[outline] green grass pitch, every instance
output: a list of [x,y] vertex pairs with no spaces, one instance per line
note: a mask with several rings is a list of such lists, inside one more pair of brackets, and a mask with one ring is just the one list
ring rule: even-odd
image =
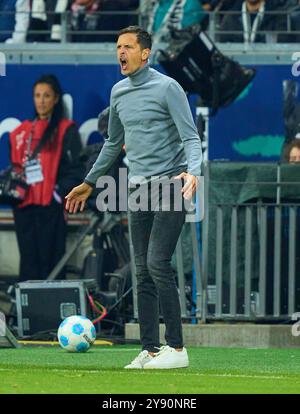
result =
[[0,349],[0,394],[63,394],[68,393],[75,394],[193,394],[224,393],[235,394],[239,393],[266,394],[294,393],[300,394],[300,349],[246,349],[189,347],[190,367],[185,369],[169,370],[126,370],[122,368],[140,351],[139,346],[95,346],[86,353],[82,354],[68,353],[58,346],[42,347],[33,347],[27,345],[19,349]]

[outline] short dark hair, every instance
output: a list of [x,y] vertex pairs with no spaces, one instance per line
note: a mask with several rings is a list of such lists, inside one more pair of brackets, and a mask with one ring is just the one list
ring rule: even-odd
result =
[[127,27],[123,29],[118,32],[118,38],[122,35],[128,33],[132,33],[137,35],[137,42],[141,45],[142,49],[151,49],[152,47],[152,39],[150,34],[145,30],[139,26],[132,25]]

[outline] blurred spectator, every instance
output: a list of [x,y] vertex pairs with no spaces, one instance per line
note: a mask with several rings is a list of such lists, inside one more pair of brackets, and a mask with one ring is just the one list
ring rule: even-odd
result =
[[29,22],[30,0],[8,0],[0,2],[0,42],[13,43],[21,43],[25,42]]
[[[100,6],[100,0],[74,0],[71,6],[72,15],[71,18],[71,42],[99,42],[99,34],[93,32],[101,31],[101,15],[98,13],[101,11]],[[90,33],[84,33],[86,32],[92,32]]]
[[50,41],[61,41],[62,37],[62,13],[66,12],[68,8],[69,4],[69,0],[46,0],[47,8],[47,16],[48,26],[51,31],[50,36]]
[[[72,13],[71,22],[71,42],[110,42],[115,41],[117,33],[120,29],[129,25],[138,24],[138,16],[130,14],[101,14],[101,12],[133,12],[139,9],[139,0],[74,0],[71,6]],[[97,31],[103,31],[108,33],[92,33]]]
[[49,40],[48,25],[47,23],[46,4],[44,0],[31,0],[31,11],[29,28],[27,38],[27,42],[44,42]]
[[[103,16],[101,30],[113,31],[117,32],[123,28],[132,25],[138,25],[139,21],[138,15],[128,14],[124,14],[120,15],[109,15]],[[118,12],[116,11],[125,12],[133,12],[139,10],[139,0],[102,0],[101,3],[102,10],[106,12],[111,11]],[[116,42],[116,34],[111,35],[103,35],[101,39],[103,41],[107,41]]]
[[[300,0],[290,0],[289,9],[290,13],[290,17],[291,31],[300,31]],[[296,34],[289,35],[289,38],[285,41],[290,42],[300,43],[300,33]]]
[[291,80],[283,80],[283,112],[285,132],[285,138],[286,142],[291,141],[300,131],[300,112],[299,89],[299,84],[297,81],[289,79]]
[[183,29],[191,25],[198,24],[203,24],[207,15],[202,6],[201,0],[191,0],[187,1],[175,0],[151,0],[151,7],[149,17],[148,30],[153,36],[153,41],[160,42],[169,41],[172,31]]
[[208,11],[214,11],[212,10],[219,11],[225,11],[233,7],[233,6],[236,1],[237,0],[202,0],[202,4],[204,9]]
[[29,28],[27,38],[27,42],[36,42],[61,41],[61,14],[67,10],[68,4],[68,0],[31,0],[31,12]]
[[[66,224],[64,208],[64,198],[73,186],[79,184],[82,180],[84,171],[79,159],[81,148],[81,140],[75,123],[65,117],[64,112],[61,87],[56,77],[52,75],[44,75],[36,81],[33,88],[33,98],[35,109],[34,119],[22,122],[10,135],[10,153],[11,163],[18,169],[23,169],[26,174],[26,181],[30,185],[24,201],[13,209],[17,239],[20,253],[20,281],[31,279],[45,279],[64,254],[66,238]],[[36,147],[40,151],[35,155]]]
[[288,143],[284,145],[283,152],[282,160],[285,162],[295,163],[296,162],[300,162],[300,133],[296,135],[296,136],[293,140]]
[[204,10],[208,11],[212,11],[214,9],[214,5],[213,3],[215,2],[207,0],[206,2],[206,0],[202,0],[201,3]]
[[[277,31],[287,31],[287,18],[285,13],[273,14],[267,14],[269,12],[286,10],[286,0],[278,0],[277,2],[270,0],[237,0],[234,6],[229,11],[236,12],[224,16],[220,27],[220,31],[237,32],[241,33],[224,33],[220,35],[218,40],[222,42],[238,42],[243,43],[268,42],[284,41],[284,39],[272,32]],[[260,33],[263,31],[266,31],[270,33]]]
[[218,29],[224,17],[224,14],[221,12],[225,12],[231,9],[235,4],[237,0],[202,0],[202,4],[204,9],[209,12],[213,12],[212,11],[216,12],[215,19],[215,24]]

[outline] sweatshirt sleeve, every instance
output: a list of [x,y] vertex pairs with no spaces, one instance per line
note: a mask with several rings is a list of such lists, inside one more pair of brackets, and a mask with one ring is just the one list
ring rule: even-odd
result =
[[200,138],[196,128],[187,98],[185,93],[181,86],[176,81],[172,80],[167,87],[166,96],[167,105],[171,116],[174,121],[183,144],[187,160],[188,166],[187,172],[195,176],[201,176],[202,151]]
[[99,177],[105,175],[111,167],[117,158],[121,151],[124,143],[124,130],[123,126],[115,109],[113,104],[113,100],[111,100],[108,129],[108,139],[106,139],[100,153],[93,166],[85,178],[85,182],[90,185],[94,186],[96,182]]

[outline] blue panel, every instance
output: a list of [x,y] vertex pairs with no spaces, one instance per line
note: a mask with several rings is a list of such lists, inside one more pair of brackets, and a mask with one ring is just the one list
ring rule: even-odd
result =
[[227,159],[237,161],[265,161],[278,160],[282,143],[284,139],[283,96],[282,92],[283,88],[282,82],[286,79],[298,80],[292,77],[290,65],[266,65],[257,67],[257,73],[252,84],[230,106],[219,110],[216,116],[211,119],[209,133],[209,159]]
[[[113,85],[122,78],[118,65],[46,65],[7,65],[6,76],[0,78],[0,169],[4,168],[8,163],[8,133],[3,133],[3,129],[9,118],[15,118],[20,121],[27,119],[31,119],[34,115],[34,111],[32,95],[32,88],[34,83],[41,75],[49,73],[56,75],[61,83],[64,93],[72,95],[73,105],[73,118],[79,127],[85,122],[93,118],[96,118],[103,109],[109,105],[110,92]],[[94,131],[89,136],[88,143],[93,143],[102,139],[99,133]]]
[[[257,67],[257,74],[253,82],[232,105],[226,108],[220,109],[215,117],[211,118],[209,130],[209,159],[225,159],[239,161],[277,160],[284,137],[282,81],[286,79],[298,79],[292,77],[290,65],[266,65]],[[20,121],[32,117],[34,113],[32,98],[32,87],[35,80],[43,74],[52,73],[56,75],[61,82],[64,92],[71,95],[73,103],[73,117],[79,128],[89,120],[94,119],[109,103],[110,92],[113,85],[122,78],[118,65],[7,65],[7,76],[0,79],[0,170],[8,164],[8,134],[3,131],[8,123],[8,118],[15,118]],[[88,131],[88,143],[92,143],[103,139],[98,132],[90,127]],[[196,96],[192,96],[190,100],[194,114],[195,112]]]

